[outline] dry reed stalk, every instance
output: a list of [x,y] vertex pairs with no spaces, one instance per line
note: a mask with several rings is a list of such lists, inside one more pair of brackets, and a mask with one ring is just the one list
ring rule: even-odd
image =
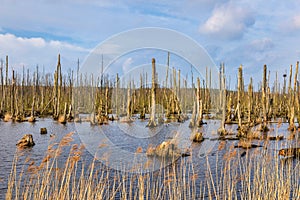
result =
[[[258,151],[243,159],[237,156],[238,154],[236,150],[231,149],[225,156],[221,166],[215,169],[221,176],[213,175],[214,171],[207,158],[205,167],[207,172],[205,179],[199,177],[192,163],[183,160],[169,167],[150,174],[130,174],[119,172],[106,171],[102,168],[98,168],[94,160],[87,169],[84,164],[78,166],[77,162],[72,161],[72,155],[78,151],[78,146],[74,145],[71,150],[69,158],[65,161],[63,169],[55,168],[57,162],[56,157],[41,169],[30,175],[37,178],[27,178],[25,172],[16,177],[17,173],[15,166],[12,169],[6,195],[6,199],[24,198],[37,199],[41,198],[46,199],[112,199],[118,196],[124,199],[194,199],[198,198],[219,199],[297,199],[300,190],[298,165],[294,166],[291,162],[281,163],[274,155],[261,153]],[[31,187],[21,186],[21,180],[25,181],[26,185],[30,184]],[[28,169],[34,169],[34,162]],[[18,162],[17,157],[14,157],[14,163]]]

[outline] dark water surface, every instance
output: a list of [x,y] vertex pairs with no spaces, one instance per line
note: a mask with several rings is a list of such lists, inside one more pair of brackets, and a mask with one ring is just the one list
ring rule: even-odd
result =
[[[75,131],[75,127],[72,123],[65,125],[60,124],[56,122],[51,119],[40,119],[35,123],[30,123],[26,122],[22,123],[12,122],[0,122],[0,159],[0,199],[4,199],[7,188],[7,183],[9,174],[12,168],[12,162],[15,154],[17,150],[16,145],[17,141],[22,138],[23,134],[32,134],[35,143],[34,147],[23,150],[25,155],[26,154],[35,160],[41,160],[44,156],[51,138],[50,139],[50,134],[52,134],[59,138],[72,131]],[[46,127],[48,131],[48,134],[42,135],[40,133],[40,128]],[[22,165],[22,161],[20,161],[20,165]]]
[[[49,144],[53,138],[58,141],[68,133],[74,132],[73,139],[73,143],[84,143],[87,148],[83,160],[91,161],[96,152],[97,146],[102,143],[108,140],[114,147],[112,155],[119,153],[125,162],[132,161],[131,157],[140,146],[142,150],[141,162],[145,162],[146,157],[145,153],[147,148],[150,144],[157,145],[164,141],[175,138],[178,142],[179,148],[183,151],[190,148],[192,152],[192,157],[182,158],[180,159],[191,159],[196,173],[198,174],[200,180],[204,180],[207,174],[205,167],[208,160],[212,169],[223,166],[220,161],[235,141],[226,141],[226,147],[219,151],[219,145],[220,141],[214,139],[218,137],[216,131],[220,125],[220,122],[216,120],[208,120],[206,125],[201,128],[205,138],[207,138],[203,143],[199,144],[190,142],[191,129],[188,128],[189,120],[182,124],[176,123],[164,124],[153,129],[145,127],[148,122],[137,120],[128,124],[117,122],[112,122],[108,125],[98,126],[91,126],[87,121],[79,124],[69,123],[65,125],[60,124],[53,120],[45,118],[46,119],[40,119],[35,123],[23,122],[25,123],[0,122],[0,199],[4,199],[7,188],[8,177],[11,170],[14,156],[16,152],[16,142],[25,134],[31,133],[35,142],[35,147],[22,150],[24,154],[28,155],[37,162],[42,161]],[[291,145],[297,145],[298,139],[293,140],[270,141],[268,149],[276,154],[279,148]],[[275,124],[270,124],[271,131],[269,135],[284,135],[286,138],[289,134],[286,123],[279,127]],[[44,135],[40,135],[40,128],[47,127],[48,133]],[[236,132],[236,125],[228,125],[227,129]],[[246,150],[238,149],[238,157]],[[18,164],[18,170],[22,170],[22,160]],[[263,144],[265,141],[254,141],[255,143]],[[213,170],[211,175],[216,176],[217,172]],[[112,168],[118,168],[117,163]],[[248,153],[255,150],[250,149]],[[68,153],[62,156],[67,157]],[[56,137],[49,137],[51,135]]]

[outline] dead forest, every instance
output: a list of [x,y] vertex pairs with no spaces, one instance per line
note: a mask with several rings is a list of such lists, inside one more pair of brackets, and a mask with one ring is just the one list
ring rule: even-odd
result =
[[[268,131],[268,123],[279,121],[289,123],[289,130],[294,131],[299,127],[300,112],[299,97],[300,93],[298,75],[299,61],[295,66],[291,65],[288,74],[279,75],[276,71],[274,82],[270,83],[270,73],[266,64],[261,67],[262,73],[260,87],[254,91],[254,84],[251,79],[249,84],[245,87],[242,66],[238,67],[237,74],[238,80],[236,90],[227,90],[225,67],[222,63],[219,69],[219,88],[211,88],[211,72],[206,68],[205,80],[192,76],[192,87],[188,86],[187,80],[182,78],[181,72],[168,66],[164,84],[157,84],[155,58],[152,59],[152,74],[140,74],[139,80],[133,80],[129,82],[122,82],[117,73],[114,78],[104,74],[99,76],[91,74],[81,74],[79,70],[79,60],[75,70],[69,70],[66,74],[62,74],[62,67],[59,54],[54,74],[45,73],[37,66],[34,72],[24,68],[21,72],[15,71],[9,67],[8,55],[1,63],[0,74],[0,92],[1,96],[0,109],[0,116],[2,121],[33,122],[39,117],[51,117],[61,123],[65,123],[69,121],[80,122],[86,120],[95,125],[107,124],[111,120],[129,121],[133,120],[133,116],[142,120],[149,119],[148,126],[156,126],[160,123],[176,121],[177,122],[190,121],[190,127],[199,127],[204,124],[203,120],[213,118],[221,120],[219,133],[226,134],[225,124],[238,123],[238,137],[246,136],[250,127],[259,126],[261,131]],[[88,114],[84,120],[79,114]],[[283,85],[279,80],[282,76],[284,80]],[[151,84],[147,84],[149,78]]]

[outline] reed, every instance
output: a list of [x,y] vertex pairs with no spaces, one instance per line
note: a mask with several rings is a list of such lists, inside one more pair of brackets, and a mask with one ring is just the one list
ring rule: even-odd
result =
[[[242,157],[242,153],[237,151],[231,144],[227,144],[221,141],[215,161],[211,161],[208,154],[201,162],[201,166],[196,166],[190,158],[182,158],[171,164],[157,171],[145,173],[136,169],[136,173],[112,170],[95,159],[88,161],[84,159],[85,150],[83,145],[73,144],[72,133],[65,135],[61,141],[50,143],[43,159],[39,161],[29,158],[23,159],[21,152],[17,151],[9,178],[6,199],[117,199],[239,199],[298,199],[300,190],[299,173],[300,160],[279,159],[275,151],[258,149],[254,151],[246,150],[246,156]],[[19,166],[23,166],[21,171],[16,170]],[[19,162],[24,159],[24,163]]]

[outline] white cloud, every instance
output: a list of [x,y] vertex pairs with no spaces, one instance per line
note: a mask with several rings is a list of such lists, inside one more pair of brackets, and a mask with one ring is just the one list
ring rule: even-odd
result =
[[83,48],[79,46],[74,45],[64,42],[59,41],[55,41],[51,40],[48,44],[50,46],[57,49],[66,49],[74,51],[83,52],[89,53],[88,52],[91,50]]
[[269,38],[263,38],[261,39],[257,39],[252,41],[250,45],[250,46],[253,50],[262,51],[268,50],[273,48],[274,46],[274,45],[273,41]]
[[254,19],[251,13],[245,8],[239,7],[229,2],[220,6],[219,6],[214,9],[212,14],[204,24],[200,26],[200,32],[213,36],[226,39],[233,39],[242,37],[247,28],[248,27],[254,25]]
[[128,72],[132,66],[131,66],[133,62],[133,60],[130,56],[130,58],[126,59],[123,64],[122,67],[124,73]]
[[296,29],[300,29],[300,15],[297,15],[293,17],[292,20],[292,26]]
[[[72,60],[76,61],[78,57],[82,58],[90,51],[84,48],[67,43],[62,42],[58,41],[47,41],[42,38],[36,37],[37,38],[32,38],[18,37],[12,34],[0,34],[0,42],[1,46],[0,51],[0,58],[4,58],[5,54],[9,56],[9,65],[15,69],[21,68],[23,66],[28,67],[32,67],[38,64],[46,66],[49,71],[53,70],[48,66],[53,66],[57,61],[57,54],[61,53],[63,58],[67,58],[65,63],[71,63],[71,59]],[[67,68],[74,67],[70,65],[65,67]]]

